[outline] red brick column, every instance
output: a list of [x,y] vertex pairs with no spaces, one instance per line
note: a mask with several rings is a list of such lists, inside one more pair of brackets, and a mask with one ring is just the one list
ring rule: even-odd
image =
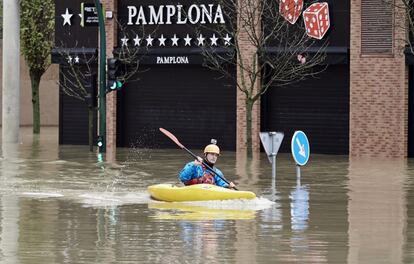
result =
[[[116,123],[117,96],[116,92],[112,92],[106,95],[106,162],[114,162],[116,159]],[[102,3],[105,11],[113,11],[113,18],[111,19],[105,18],[106,40],[106,50],[107,58],[113,57],[112,52],[117,43],[117,30],[115,17],[117,16],[117,0],[103,0]]]
[[[237,88],[237,106],[236,112],[237,116],[236,125],[236,153],[245,153],[247,149],[247,144],[246,127],[247,123],[246,116],[246,95]],[[238,66],[241,59],[245,68],[253,67],[253,57],[256,53],[256,47],[252,45],[251,41],[249,39],[248,30],[251,34],[252,29],[240,27],[238,38],[239,47],[241,55],[238,59]],[[252,153],[254,157],[258,155],[260,151],[260,140],[259,136],[260,128],[260,99],[255,102],[252,111]],[[242,71],[241,67],[237,67],[237,80],[240,85],[242,82]],[[255,95],[261,86],[260,78],[259,77],[254,85],[254,93]],[[244,70],[244,81],[247,86],[251,85],[248,75],[248,71]],[[250,16],[252,15],[251,11],[245,11],[247,12],[246,16]],[[243,3],[250,6],[251,2],[250,2]],[[258,27],[255,32],[261,32]],[[239,25],[244,23],[239,21]],[[242,8],[245,5],[241,4]],[[244,12],[242,9],[240,13]],[[257,19],[261,19],[258,16]],[[255,68],[258,68],[257,64]]]
[[404,29],[404,12],[395,7],[394,21],[396,25],[394,29],[394,37],[393,54],[387,55],[367,55],[361,54],[361,0],[351,0],[351,29],[350,72],[350,157],[387,157],[402,158],[407,156],[408,99],[408,73],[402,49],[403,44],[401,40],[405,38]]

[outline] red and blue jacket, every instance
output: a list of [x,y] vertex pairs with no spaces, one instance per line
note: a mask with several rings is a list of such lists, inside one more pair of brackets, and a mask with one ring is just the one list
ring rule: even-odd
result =
[[[228,188],[229,185],[218,176],[212,172],[203,165],[195,165],[194,162],[188,162],[179,174],[179,179],[186,185],[200,184],[203,183],[208,184],[212,184],[223,187]],[[217,168],[213,167],[214,172],[223,177],[223,173]]]

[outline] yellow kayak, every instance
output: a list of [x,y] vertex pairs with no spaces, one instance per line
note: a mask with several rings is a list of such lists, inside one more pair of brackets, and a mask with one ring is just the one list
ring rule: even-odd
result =
[[158,184],[147,187],[152,198],[162,201],[173,202],[197,201],[216,200],[243,199],[253,199],[257,197],[253,192],[247,191],[238,191],[225,188],[214,185],[206,184],[199,184],[179,187],[172,184]]

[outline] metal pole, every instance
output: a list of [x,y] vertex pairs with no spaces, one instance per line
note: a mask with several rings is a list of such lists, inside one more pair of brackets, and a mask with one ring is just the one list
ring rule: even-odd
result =
[[272,155],[272,200],[275,201],[276,201],[276,154],[274,153],[270,154]]
[[20,1],[16,0],[12,0],[8,1],[2,1],[3,5],[3,49],[2,86],[2,143],[17,143],[19,137],[20,115]]
[[99,114],[99,135],[102,139],[103,144],[100,149],[101,153],[106,151],[106,90],[105,86],[106,74],[106,37],[104,19],[101,5],[99,0],[95,0],[95,4],[97,12],[98,12],[99,30],[100,49],[99,54]]
[[296,168],[297,182],[301,183],[300,182],[301,175],[300,166],[298,165],[296,165]]
[[274,153],[272,153],[272,178],[276,180],[276,154]]
[[270,136],[271,136],[272,146],[272,154],[271,152],[272,160],[272,177],[276,183],[276,150],[276,132],[269,132]]

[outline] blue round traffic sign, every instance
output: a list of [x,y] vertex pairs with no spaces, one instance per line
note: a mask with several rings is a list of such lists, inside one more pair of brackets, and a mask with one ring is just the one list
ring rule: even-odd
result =
[[295,131],[291,141],[291,149],[293,157],[295,161],[298,165],[303,166],[308,162],[310,154],[310,147],[309,142],[307,137],[303,131]]

